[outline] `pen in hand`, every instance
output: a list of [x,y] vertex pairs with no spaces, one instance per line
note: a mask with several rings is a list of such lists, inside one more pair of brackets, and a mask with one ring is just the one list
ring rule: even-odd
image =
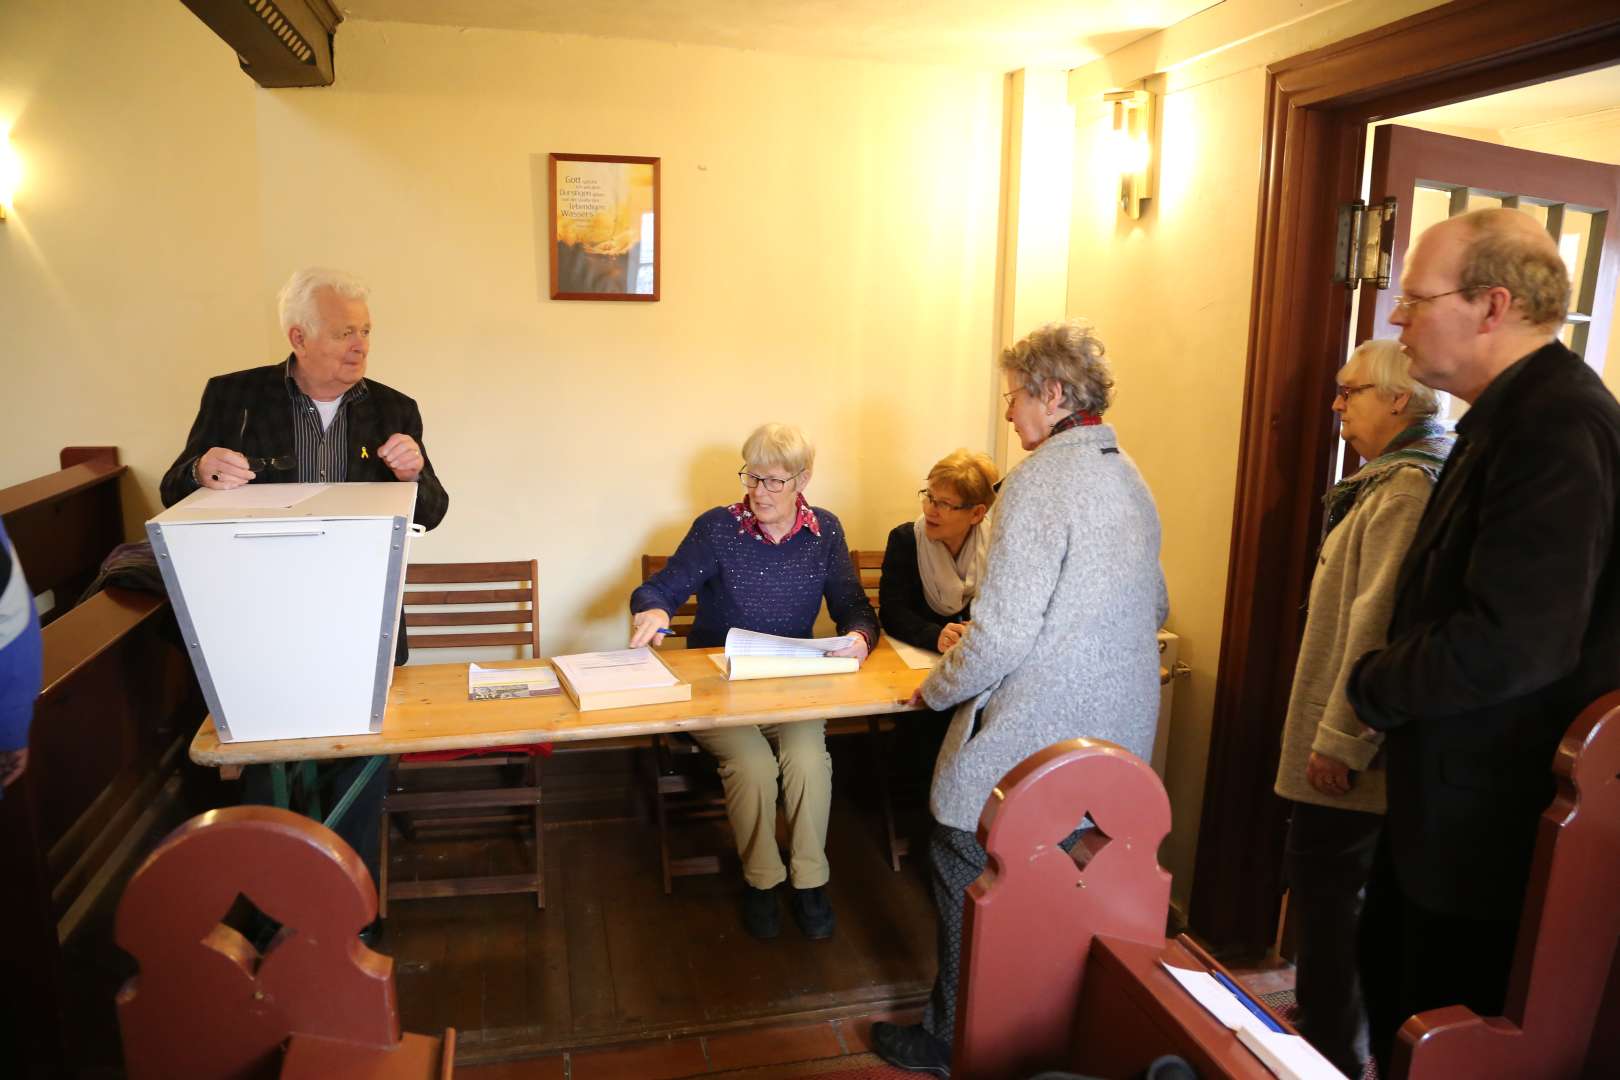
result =
[[656,634],[663,636],[672,636],[676,633],[674,630],[666,627],[657,628]]

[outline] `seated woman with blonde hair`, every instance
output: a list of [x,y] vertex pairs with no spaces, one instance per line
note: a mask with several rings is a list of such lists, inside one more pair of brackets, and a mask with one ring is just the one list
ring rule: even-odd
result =
[[[732,627],[792,637],[811,637],[823,600],[840,634],[851,636],[852,644],[833,654],[864,660],[878,639],[878,623],[855,572],[840,521],[827,510],[809,505],[804,497],[814,465],[815,449],[797,427],[767,423],[754,431],[742,447],[742,500],[700,514],[665,567],[632,593],[631,648],[659,642],[672,614],[695,593],[698,607],[687,640],[691,647],[721,646]],[[824,888],[831,875],[825,851],[831,796],[831,759],[826,750],[823,721],[801,721],[777,725],[719,728],[691,734],[718,762],[730,821],[744,868],[743,925],[755,939],[774,939],[781,929],[777,887],[789,876],[776,845],[778,778],[787,820],[791,852],[791,910],[804,936],[817,941],[833,934],[834,916]]]
[[925,488],[918,492],[922,510],[917,520],[896,526],[889,535],[882,569],[879,612],[884,630],[893,637],[918,647],[945,653],[961,639],[970,617],[971,603],[982,578],[989,549],[989,529],[985,518],[996,497],[997,469],[986,455],[958,449],[936,463],[928,474]]

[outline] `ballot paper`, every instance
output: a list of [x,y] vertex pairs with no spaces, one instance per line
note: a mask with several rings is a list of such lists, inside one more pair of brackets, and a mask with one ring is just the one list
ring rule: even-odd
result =
[[847,648],[854,643],[853,637],[847,635],[816,639],[794,638],[756,632],[733,627],[728,631],[725,643],[725,653],[729,656],[751,656],[813,658]]
[[940,653],[915,646],[897,639],[892,636],[885,636],[885,640],[899,656],[904,664],[910,669],[921,670],[931,669],[937,665],[942,657]]
[[547,666],[513,668],[507,667],[497,668],[481,666],[470,662],[468,669],[468,700],[514,699],[560,694],[561,687],[554,672]]
[[329,485],[317,483],[298,483],[278,484],[264,483],[247,485],[229,490],[201,489],[187,505],[194,509],[235,510],[264,509],[288,509],[325,491]]
[[713,654],[710,658],[728,679],[734,681],[854,672],[859,669],[859,661],[853,657],[834,657],[826,654],[847,648],[854,643],[853,637],[843,636],[815,639],[789,638],[734,628],[728,631],[723,655]]
[[1241,1042],[1275,1075],[1284,1080],[1345,1080],[1344,1076],[1300,1036],[1272,1029],[1211,973],[1180,968],[1161,961],[1166,971],[1224,1026],[1233,1031]]
[[587,695],[673,686],[678,682],[674,674],[645,647],[641,648],[584,653],[553,657],[551,662],[569,681],[577,693]]

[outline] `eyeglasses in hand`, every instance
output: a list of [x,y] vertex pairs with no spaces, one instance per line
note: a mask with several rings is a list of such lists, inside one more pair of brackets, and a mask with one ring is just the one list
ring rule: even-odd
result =
[[298,466],[296,456],[289,454],[281,454],[269,457],[246,457],[249,470],[255,473],[270,471],[285,471],[294,469]]
[[783,491],[786,485],[802,475],[803,470],[785,478],[759,476],[744,469],[739,471],[737,475],[747,489],[752,490],[763,485],[767,491],[775,493]]
[[928,507],[946,510],[959,511],[971,509],[971,505],[953,504],[936,499],[925,489],[919,489],[917,494],[922,503]]

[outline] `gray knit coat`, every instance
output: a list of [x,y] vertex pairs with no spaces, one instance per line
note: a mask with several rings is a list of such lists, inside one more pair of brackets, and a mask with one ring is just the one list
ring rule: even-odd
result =
[[[1382,814],[1386,808],[1384,769],[1375,760],[1384,737],[1362,725],[1346,698],[1345,686],[1353,666],[1365,653],[1384,646],[1394,604],[1398,574],[1433,488],[1434,478],[1421,467],[1397,464],[1387,470],[1382,482],[1363,493],[1345,518],[1325,537],[1311,585],[1308,616],[1293,680],[1274,791],[1285,798],[1334,808]],[[1313,750],[1348,766],[1357,774],[1349,792],[1342,796],[1323,795],[1306,778],[1307,761]]]
[[1156,635],[1168,612],[1167,590],[1159,563],[1160,525],[1153,498],[1133,463],[1119,448],[1111,425],[1076,427],[1053,436],[1006,476],[996,508],[988,561],[968,631],[922,684],[922,695],[932,709],[957,707],[936,763],[930,805],[938,823],[972,832],[993,789],[1014,766],[1048,745],[1078,737],[1105,738],[1147,760],[1153,743],[1159,699],[1159,658]]

